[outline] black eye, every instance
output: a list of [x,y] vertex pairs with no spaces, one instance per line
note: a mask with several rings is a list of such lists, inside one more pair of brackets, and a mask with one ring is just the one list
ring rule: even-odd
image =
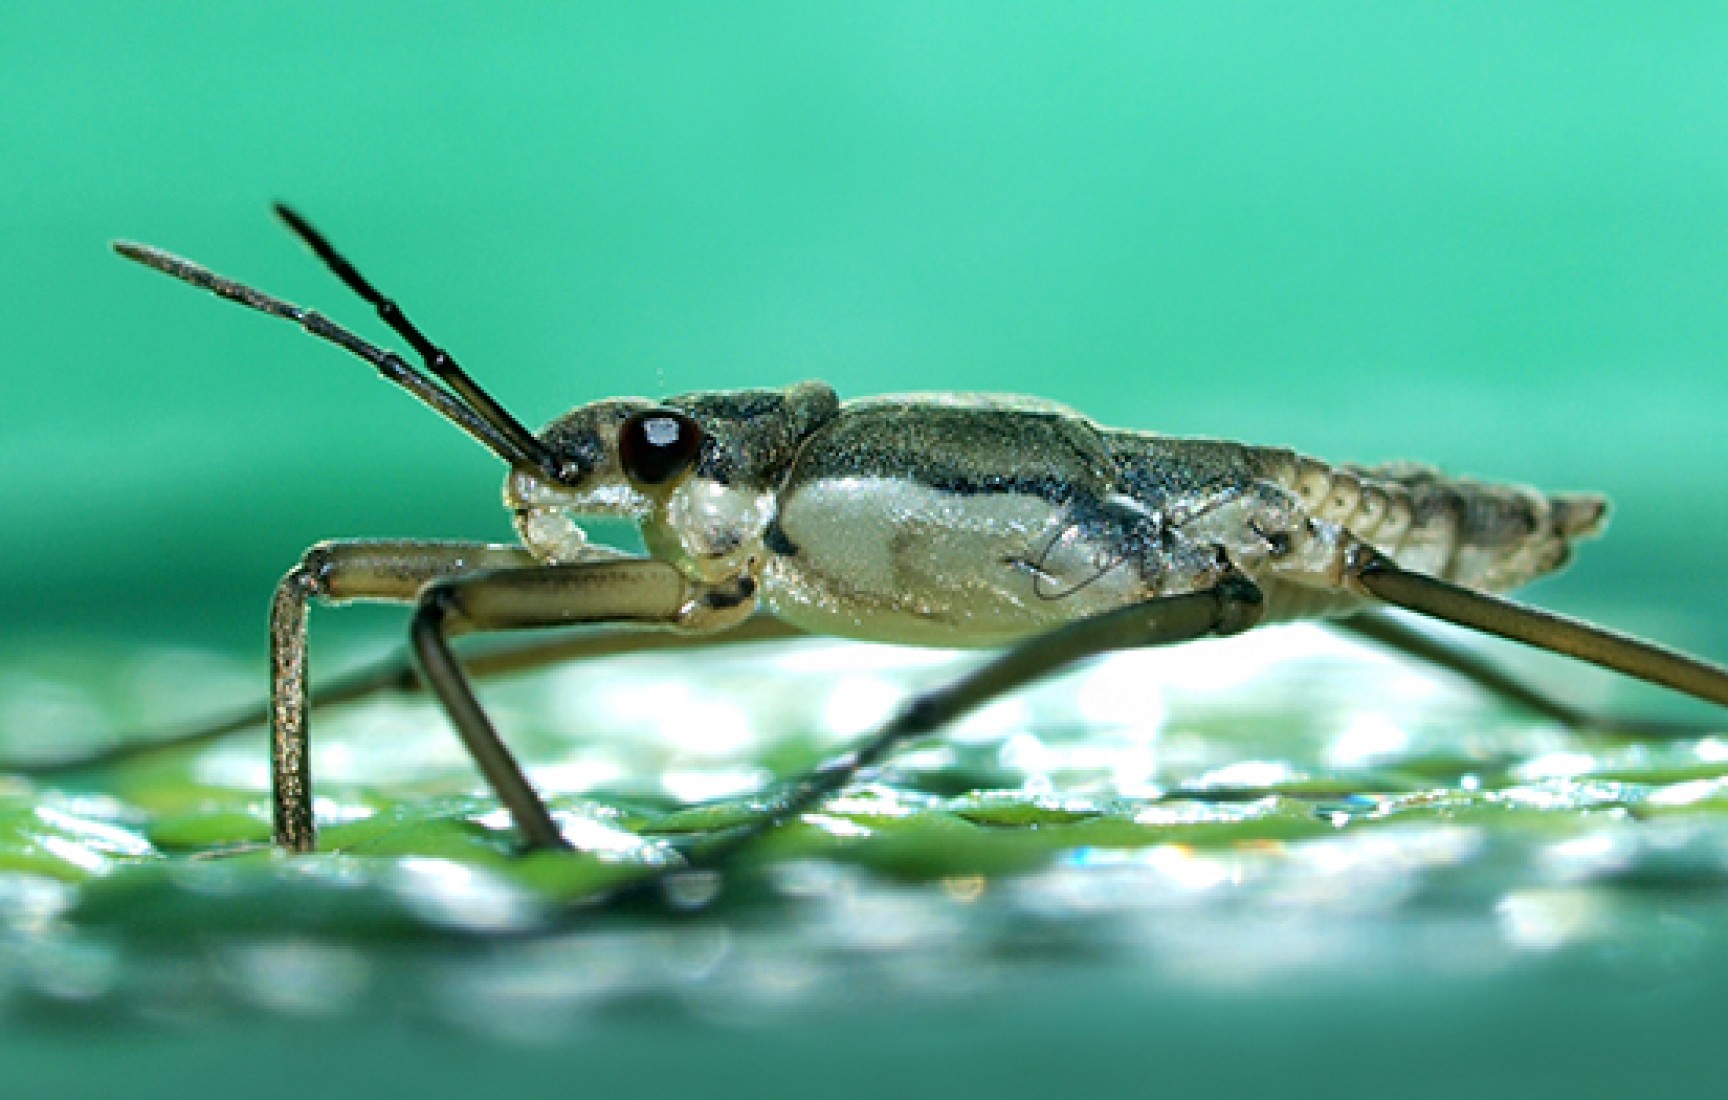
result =
[[619,429],[619,460],[624,471],[632,480],[645,485],[659,485],[673,479],[692,465],[698,456],[703,436],[700,426],[689,416],[671,409],[656,409],[631,415]]

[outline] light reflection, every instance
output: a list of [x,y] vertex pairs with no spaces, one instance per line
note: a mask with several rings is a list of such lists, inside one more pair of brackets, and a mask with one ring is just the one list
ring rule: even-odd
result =
[[1148,654],[1125,652],[1108,655],[1095,663],[1080,677],[1073,703],[1077,712],[1088,724],[1121,727],[1152,736],[1163,728],[1168,712],[1163,685],[1147,676]]
[[1186,787],[1198,791],[1213,789],[1259,789],[1270,788],[1298,781],[1305,777],[1286,761],[1262,760],[1246,760],[1214,770],[1191,781]]
[[1575,751],[1563,751],[1544,754],[1521,765],[1515,773],[1528,780],[1563,779],[1587,774],[1596,768],[1596,760],[1591,754]]
[[47,835],[38,838],[36,842],[44,851],[68,864],[94,875],[105,875],[112,867],[111,860],[103,854],[76,842],[59,836]]
[[507,1040],[547,1042],[569,1033],[575,1015],[627,989],[639,989],[646,985],[640,936],[596,933],[592,935],[525,942],[509,952],[488,953],[483,959],[459,959],[435,973],[434,1002],[440,1017],[464,1030]]
[[1241,694],[1252,682],[1282,669],[1297,669],[1324,661],[1348,662],[1351,666],[1374,665],[1372,676],[1377,696],[1390,689],[1398,695],[1427,696],[1434,691],[1434,677],[1424,670],[1406,674],[1410,666],[1375,646],[1364,646],[1316,623],[1290,623],[1264,627],[1225,639],[1211,639],[1146,652],[1148,677],[1186,696],[1228,697]]
[[660,862],[661,850],[658,844],[647,840],[627,830],[586,816],[569,813],[554,813],[561,834],[578,850],[602,856],[644,859],[649,862]]
[[878,727],[887,720],[906,693],[903,686],[887,677],[861,673],[840,676],[826,695],[821,712],[821,723],[836,736],[853,737],[862,735]]
[[342,1013],[358,1001],[370,982],[372,967],[365,954],[355,947],[298,941],[240,946],[225,952],[222,959],[231,986],[241,997],[271,1011],[296,1016],[326,1016]]
[[1030,733],[1019,733],[1008,738],[1002,745],[997,754],[999,764],[1005,768],[1035,775],[1046,775],[1059,766],[1059,755],[1046,746],[1037,736]]
[[115,736],[110,720],[92,694],[80,686],[17,669],[0,669],[0,743],[4,743],[7,759],[28,762],[57,760],[80,755],[112,744]]
[[856,789],[828,799],[825,803],[826,808],[833,813],[890,818],[904,818],[928,811],[938,802],[934,797],[914,794],[878,784]]
[[1291,847],[1292,862],[1325,875],[1340,875],[1367,870],[1378,873],[1387,870],[1405,871],[1459,865],[1480,854],[1484,845],[1483,830],[1449,825],[1425,825],[1360,831],[1346,836],[1319,838]]
[[686,804],[696,804],[753,793],[763,788],[773,777],[765,768],[742,768],[698,770],[683,768],[666,771],[659,779],[661,788],[674,798]]
[[687,986],[709,980],[727,959],[733,950],[735,939],[731,931],[725,927],[694,925],[686,928],[661,930],[652,949],[668,977],[677,984]]
[[1518,948],[1536,951],[1552,951],[1600,930],[1605,922],[1602,899],[1586,890],[1528,890],[1509,893],[1497,903],[1495,910],[1503,934],[1509,943]]
[[1031,720],[1030,704],[1024,694],[1014,694],[998,700],[968,715],[944,732],[944,737],[960,745],[994,741],[1002,737],[1025,730]]
[[1584,881],[1623,871],[1630,867],[1637,854],[1637,844],[1628,832],[1603,830],[1581,836],[1557,841],[1540,850],[1538,857],[1556,880],[1567,882]]
[[1483,796],[1487,800],[1521,808],[1541,810],[1569,810],[1602,809],[1612,814],[1623,815],[1624,811],[1620,804],[1630,797],[1628,789],[1622,783],[1554,780],[1539,784],[1512,787],[1490,792]]
[[1691,805],[1711,798],[1721,793],[1724,788],[1724,779],[1697,779],[1668,785],[1653,792],[1647,798],[1648,803],[1660,806],[1680,806]]
[[681,708],[669,707],[663,716],[662,733],[668,741],[690,755],[703,758],[720,759],[735,756],[753,745],[757,740],[750,715],[744,708],[722,700],[696,698],[687,700]]
[[33,988],[42,995],[61,1001],[95,1001],[109,993],[118,981],[121,968],[121,955],[116,947],[107,943],[69,940],[63,937],[49,937],[36,942],[23,959]]
[[1156,662],[1148,662],[1148,670],[1158,682],[1179,688],[1186,694],[1227,695],[1298,654],[1305,656],[1336,647],[1337,639],[1314,627],[1303,625],[1286,625],[1256,630],[1227,639],[1208,639],[1156,650]]
[[589,752],[576,757],[554,763],[535,766],[529,770],[533,780],[538,789],[550,792],[573,793],[586,793],[619,782],[631,774],[622,761],[607,752]]
[[40,932],[72,906],[78,895],[73,885],[40,875],[0,871],[0,925],[12,930]]
[[822,909],[810,931],[816,943],[851,952],[886,953],[950,948],[964,940],[965,928],[962,911],[950,905],[931,905],[932,896],[941,897],[940,887],[915,889],[849,891],[831,896],[831,904]]
[[1118,749],[1111,763],[1110,785],[1121,797],[1140,800],[1151,800],[1164,796],[1165,788],[1156,781],[1159,759],[1153,745],[1148,741],[1134,740]]
[[962,904],[970,904],[982,897],[988,881],[984,875],[949,876],[941,880],[940,884],[945,894],[952,899]]
[[537,898],[504,879],[489,872],[449,860],[424,857],[408,857],[396,861],[389,882],[405,906],[430,925],[479,933],[519,932],[535,926],[542,917],[542,906]]
[[[586,813],[554,809],[552,816],[561,835],[577,850],[612,862],[631,861],[657,865],[669,858],[669,853],[657,842],[646,839],[628,830]],[[498,808],[476,816],[473,820],[484,828],[498,832],[508,832],[515,828],[514,820],[506,808]]]
[[[47,793],[38,804],[38,818],[45,809],[51,816],[40,819],[69,828],[101,825],[106,829],[111,826],[103,822],[124,822],[131,825],[142,825],[145,819],[141,813],[109,794],[97,794],[79,790],[78,793]],[[132,850],[127,855],[142,855],[150,850],[150,844],[135,832],[122,831],[108,834],[106,839],[119,851]]]
[[192,764],[192,779],[202,785],[252,793],[269,792],[271,785],[270,763],[266,755],[257,744],[230,741],[200,752]]
[[895,754],[893,761],[895,770],[914,774],[934,772],[955,767],[959,760],[959,755],[953,747],[940,741],[936,741],[919,747],[914,747]]
[[743,708],[713,695],[687,680],[668,680],[649,691],[609,692],[602,697],[607,719],[639,736],[650,736],[697,756],[732,756],[756,741],[749,715]]
[[827,674],[841,672],[876,671],[896,672],[955,664],[976,658],[976,654],[964,650],[886,645],[817,639],[781,647],[774,662],[779,669],[794,673]]
[[258,674],[250,661],[236,660],[233,656],[206,649],[179,647],[158,647],[143,651],[124,662],[124,687],[146,724],[185,721],[187,700],[194,699],[210,713],[221,713],[253,702],[259,690]]
[[319,773],[342,782],[386,785],[413,782],[431,776],[471,766],[471,759],[449,727],[448,720],[438,706],[422,701],[395,701],[344,709],[331,714],[313,739],[314,761]]
[[857,867],[813,858],[788,860],[769,869],[778,892],[790,898],[815,899],[836,896],[862,887],[861,880],[864,872]]
[[1408,731],[1384,713],[1358,713],[1326,749],[1326,761],[1334,767],[1364,767],[1379,758],[1394,755],[1405,750],[1411,741]]
[[607,723],[629,731],[635,736],[647,735],[687,753],[708,758],[720,758],[735,755],[756,742],[751,716],[743,707],[708,692],[699,684],[682,679],[656,683],[652,688],[638,684],[634,690],[607,691],[592,703]]
[[326,825],[344,824],[367,820],[375,815],[377,811],[373,808],[360,803],[342,802],[327,797],[314,797],[313,808],[316,819]]
[[1182,890],[1194,893],[1212,890],[1236,880],[1238,871],[1233,860],[1215,855],[1200,853],[1193,849],[1178,845],[1159,845],[1147,850],[1141,862]]
[[114,800],[98,797],[84,799],[67,800],[66,804],[83,812],[65,812],[51,805],[38,805],[35,810],[35,817],[48,827],[76,835],[83,842],[113,855],[138,856],[150,854],[155,850],[145,838],[125,828],[92,819],[90,813],[118,816],[121,808]]
[[[1276,674],[1277,691],[1215,690],[1264,657],[1253,638],[1216,649],[1235,669],[1209,682],[1171,652],[1116,654],[978,720],[982,751],[934,738],[894,759],[907,788],[880,784],[847,792],[805,820],[831,837],[869,836],[873,819],[919,820],[980,798],[916,790],[921,771],[981,772],[1005,805],[1086,810],[1117,824],[1179,826],[1200,845],[1074,849],[1041,872],[996,878],[961,873],[910,888],[859,869],[808,858],[768,868],[778,897],[800,899],[784,925],[758,937],[741,926],[708,926],[698,941],[589,931],[529,957],[502,938],[483,964],[467,958],[469,983],[452,983],[448,1013],[481,1030],[492,1012],[554,1037],[596,1002],[670,990],[734,1020],[738,1004],[797,1004],[826,987],[855,992],[854,976],[950,989],[986,971],[965,969],[978,956],[1023,943],[1031,919],[1037,933],[1145,952],[1153,979],[1219,983],[1290,971],[1368,970],[1374,959],[1506,969],[1520,954],[1587,942],[1614,928],[1620,875],[1654,867],[1659,882],[1718,882],[1728,864],[1728,839],[1709,814],[1661,815],[1655,823],[1594,825],[1623,803],[1692,808],[1724,797],[1728,778],[1671,779],[1728,759],[1728,738],[1581,753],[1565,736],[1505,719],[1439,733],[1402,713],[1399,691],[1434,690],[1434,677],[1387,675],[1370,697],[1305,710],[1288,703],[1301,666]],[[838,644],[785,646],[745,678],[696,676],[673,692],[669,660],[614,678],[584,672],[584,694],[565,704],[582,743],[532,770],[543,789],[588,791],[635,777],[691,803],[753,794],[769,779],[766,769],[715,766],[775,737],[855,736],[877,724],[918,680],[940,679],[977,656]],[[543,899],[512,881],[460,860],[321,857],[283,862],[268,873],[423,899],[412,912],[430,925],[476,931],[535,929]],[[321,729],[316,768],[338,782],[386,783],[470,765],[435,707],[392,703],[338,711]],[[352,1003],[374,980],[363,953],[344,959],[341,945],[278,943],[220,957],[259,1008],[293,1014]],[[40,941],[64,937],[78,888],[34,876],[0,874],[0,925],[27,945],[6,967],[67,968],[41,982],[47,996],[101,997],[115,986],[100,957],[37,952]],[[156,814],[107,796],[75,801],[11,784],[51,833],[40,851],[89,874],[154,851],[140,833]],[[1501,805],[1524,811],[1490,827],[1391,823],[1299,840],[1279,840],[1282,821],[1219,844],[1203,830],[1264,816],[1314,814],[1346,826],[1387,809],[1449,810]],[[269,766],[254,737],[200,752],[184,777],[243,793],[266,789]],[[584,811],[556,815],[577,846],[604,859],[653,861],[667,851]],[[1208,803],[1204,786],[1256,790],[1304,782],[1324,767],[1387,770],[1344,774],[1357,793]],[[258,863],[167,859],[171,880],[196,880],[199,895],[257,890]],[[1329,634],[1285,630],[1259,671],[1342,648]],[[1198,797],[1138,807],[1110,799],[1160,797],[1159,776],[1200,776],[1188,789]],[[1446,768],[1481,767],[1481,774],[1398,769],[1400,755],[1434,750]],[[320,798],[320,821],[359,820],[372,807]],[[1514,773],[1524,785],[1482,795],[1531,744],[1544,749]],[[764,682],[800,663],[823,683],[810,690]],[[1434,788],[1382,798],[1374,782],[1406,782],[1429,775]],[[1590,772],[1639,775],[1652,786],[1589,781]],[[596,718],[592,691],[606,680],[611,709]],[[659,705],[662,721],[609,719]],[[502,714],[534,712],[505,693]],[[501,810],[480,819],[492,829],[511,827]],[[1035,791],[1084,792],[1092,798],[1040,798]]]
[[1186,800],[1163,803],[1142,809],[1133,816],[1135,824],[1158,826],[1193,825],[1212,823],[1248,821],[1275,812],[1279,804],[1278,796],[1268,795],[1248,802],[1220,804]]
[[861,839],[873,835],[874,831],[866,826],[846,818],[824,813],[806,813],[800,818],[803,822],[816,828],[831,836],[841,839]]
[[1716,736],[1707,736],[1698,741],[1695,748],[1696,757],[1704,762],[1715,763],[1728,762],[1728,741]]

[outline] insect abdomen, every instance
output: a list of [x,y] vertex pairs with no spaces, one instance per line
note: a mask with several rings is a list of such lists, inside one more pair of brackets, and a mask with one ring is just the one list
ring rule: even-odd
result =
[[1301,456],[1291,456],[1282,479],[1314,518],[1338,524],[1404,566],[1465,585],[1493,591],[1509,590],[1558,569],[1568,560],[1573,542],[1598,534],[1606,522],[1607,501],[1596,494],[1546,494],[1529,487],[1450,477],[1431,467],[1405,462],[1368,467],[1334,466]]

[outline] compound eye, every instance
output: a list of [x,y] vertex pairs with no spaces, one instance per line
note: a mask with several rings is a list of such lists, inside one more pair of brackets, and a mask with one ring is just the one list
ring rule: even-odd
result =
[[619,460],[624,472],[635,482],[651,486],[667,483],[693,465],[699,453],[703,436],[700,426],[689,416],[672,409],[656,409],[633,414],[621,425],[619,437]]

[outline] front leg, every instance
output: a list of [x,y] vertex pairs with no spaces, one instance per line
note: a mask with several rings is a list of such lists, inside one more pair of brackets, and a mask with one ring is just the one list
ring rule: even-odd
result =
[[411,603],[425,585],[440,578],[472,571],[529,565],[535,560],[521,547],[478,543],[445,543],[411,540],[357,540],[318,543],[286,574],[276,588],[270,611],[271,665],[270,719],[275,842],[285,849],[305,852],[315,847],[307,714],[307,608],[312,598],[337,603],[364,600]]
[[540,795],[531,786],[480,705],[449,644],[450,636],[461,632],[523,629],[589,624],[633,625],[695,631],[725,630],[747,620],[754,607],[755,582],[748,576],[717,584],[694,582],[669,564],[655,560],[632,559],[517,568],[446,578],[422,590],[411,628],[411,641],[425,680],[439,696],[462,739],[530,848],[568,848]]

